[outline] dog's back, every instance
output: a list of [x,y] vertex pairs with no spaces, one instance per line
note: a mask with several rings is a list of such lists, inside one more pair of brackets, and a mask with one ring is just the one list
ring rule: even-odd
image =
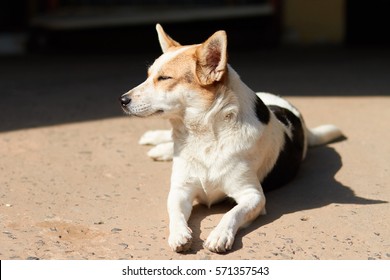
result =
[[[264,191],[268,191],[283,186],[294,178],[298,171],[301,161],[305,158],[308,146],[313,146],[325,144],[334,140],[342,136],[341,131],[336,127],[332,125],[325,125],[312,129],[306,127],[302,116],[298,110],[286,100],[278,96],[268,93],[257,93],[257,95],[263,103],[267,106],[269,110],[285,128],[284,137],[284,144],[281,148],[278,158],[274,166],[261,182]],[[257,116],[260,119],[264,117]]]

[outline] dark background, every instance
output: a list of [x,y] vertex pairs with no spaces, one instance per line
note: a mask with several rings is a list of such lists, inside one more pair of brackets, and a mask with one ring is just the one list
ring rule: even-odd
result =
[[[387,0],[362,1],[358,0],[215,0],[209,1],[181,0],[126,0],[47,0],[43,1],[33,0],[14,1],[2,0],[0,7],[0,131],[119,116],[122,114],[117,101],[118,96],[143,81],[146,75],[146,68],[160,53],[155,28],[156,22],[160,22],[174,39],[184,44],[200,43],[217,30],[224,29],[228,35],[229,61],[248,85],[256,91],[268,91],[287,96],[362,96],[389,95],[390,91],[390,20]],[[342,7],[338,22],[333,22],[324,16],[324,22],[311,15],[317,5],[327,5],[331,8],[334,3]],[[306,39],[299,35],[300,30],[292,30],[288,21],[294,8],[294,20],[303,22],[303,27],[313,28]],[[342,34],[335,39],[326,35],[328,30]],[[264,8],[257,12],[258,7]],[[328,14],[333,15],[332,10]]]
[[[28,38],[28,51],[46,50],[79,51],[113,51],[121,48],[125,49],[134,48],[141,50],[154,50],[149,41],[154,35],[154,24],[160,17],[149,18],[148,22],[124,21],[111,24],[104,21],[104,17],[115,17],[115,12],[126,9],[139,11],[146,15],[174,9],[180,10],[184,15],[194,9],[200,8],[205,9],[228,8],[237,10],[241,7],[255,5],[268,5],[272,7],[273,12],[261,15],[238,15],[227,17],[205,17],[201,19],[178,20],[173,17],[162,20],[166,27],[179,39],[190,42],[197,42],[208,36],[212,30],[223,29],[228,31],[232,48],[246,49],[256,46],[279,47],[283,33],[283,22],[286,15],[286,2],[297,3],[305,10],[305,1],[283,0],[145,0],[26,0],[17,1],[5,0],[0,2],[0,32],[24,32]],[[348,46],[390,46],[390,31],[389,5],[387,0],[374,0],[370,1],[356,0],[338,0],[343,6],[344,34],[342,44]],[[52,23],[59,19],[70,22],[79,19],[89,19],[94,17],[102,22],[94,25],[80,24],[76,27],[70,28],[38,24],[36,20],[45,20]],[[134,44],[133,36],[142,39],[142,44]],[[251,44],[243,44],[243,39],[251,36]],[[319,3],[326,0],[316,0]],[[134,14],[129,13],[129,18]]]

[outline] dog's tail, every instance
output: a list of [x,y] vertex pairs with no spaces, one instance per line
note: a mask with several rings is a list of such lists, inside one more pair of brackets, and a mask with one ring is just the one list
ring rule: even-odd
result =
[[308,142],[309,146],[316,146],[326,144],[328,143],[344,137],[343,134],[339,128],[333,125],[329,124],[325,125],[322,125],[311,129],[307,129]]

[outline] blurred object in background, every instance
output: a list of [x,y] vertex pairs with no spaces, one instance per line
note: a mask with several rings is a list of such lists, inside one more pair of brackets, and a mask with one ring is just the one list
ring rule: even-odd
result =
[[313,45],[336,45],[381,47],[390,45],[390,34],[389,30],[390,26],[389,8],[390,4],[388,0],[373,0],[369,1],[363,0],[283,0],[283,43],[302,46]]
[[229,50],[255,50],[263,48],[311,46],[390,46],[390,22],[388,0],[373,0],[369,1],[359,0],[22,0],[18,1],[2,0],[0,4],[0,54],[19,54],[27,51],[46,53],[52,52],[85,53],[122,53],[159,51],[154,27],[157,22],[163,24],[168,33],[184,44],[200,43],[210,35],[217,30],[224,29],[229,35]]
[[26,50],[27,34],[28,18],[26,6],[27,6],[27,1],[4,1],[4,0],[0,2],[0,55],[15,55],[24,54]]
[[26,51],[27,35],[24,33],[15,33],[17,32],[10,33],[0,32],[0,55],[20,55],[25,53]]
[[278,45],[280,34],[280,15],[279,10],[281,1],[277,0],[196,0],[170,0],[166,1],[156,0],[143,1],[139,0],[125,1],[94,1],[76,0],[70,1],[53,0],[46,1],[46,5],[36,5],[32,8],[33,12],[30,22],[31,31],[30,44],[31,49],[36,50],[56,49],[63,51],[76,51],[80,50],[89,51],[142,51],[159,50],[154,27],[157,22],[163,24],[168,33],[173,35],[177,40],[187,44],[203,42],[212,32],[221,29],[226,30],[229,35],[229,48],[234,49],[251,49],[264,46],[271,47]]
[[287,44],[313,45],[326,44],[340,44],[344,41],[345,23],[345,0],[286,0],[284,3],[284,9],[283,28],[284,26],[283,42]]

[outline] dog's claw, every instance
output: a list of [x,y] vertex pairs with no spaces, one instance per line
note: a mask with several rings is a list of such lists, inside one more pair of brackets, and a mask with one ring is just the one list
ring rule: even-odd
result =
[[179,253],[181,252],[185,252],[189,250],[190,250],[192,243],[192,238],[188,240],[186,240],[185,244],[182,244],[178,246],[173,247],[172,250]]
[[234,234],[227,230],[218,230],[218,228],[214,229],[216,230],[213,230],[203,245],[205,248],[212,252],[219,253],[224,253],[227,251],[231,250],[232,246],[234,242]]
[[171,248],[174,252],[183,252],[188,251],[191,247],[192,241],[191,230],[192,229],[188,228],[183,232],[171,233],[169,237],[169,241],[168,241]]

